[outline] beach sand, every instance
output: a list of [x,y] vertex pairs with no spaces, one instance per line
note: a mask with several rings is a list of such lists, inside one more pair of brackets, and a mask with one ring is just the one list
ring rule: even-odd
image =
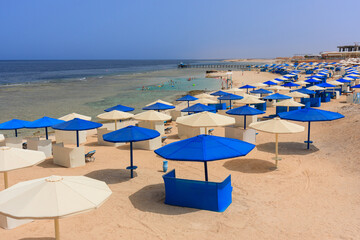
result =
[[[231,173],[233,192],[233,202],[225,212],[221,213],[164,205],[164,187],[162,177],[162,159],[152,151],[134,150],[134,163],[138,168],[133,179],[129,179],[129,172],[125,169],[129,164],[129,146],[114,147],[98,146],[94,135],[90,137],[85,145],[86,151],[96,150],[96,160],[83,167],[70,169],[54,166],[51,158],[32,168],[17,170],[9,173],[10,186],[18,182],[53,175],[83,175],[105,181],[114,193],[105,204],[95,211],[66,218],[60,220],[60,231],[62,239],[92,240],[99,239],[115,240],[122,239],[249,239],[293,240],[298,239],[359,239],[360,231],[360,106],[347,104],[343,95],[340,99],[322,104],[321,109],[337,111],[345,115],[344,119],[328,122],[312,123],[311,138],[314,142],[309,151],[303,142],[306,138],[307,132],[279,136],[279,153],[282,158],[276,171],[270,170],[274,165],[274,135],[260,132],[257,137],[257,147],[245,157],[212,162],[208,164],[210,181],[221,181]],[[8,240],[53,239],[54,233],[54,225],[52,220],[38,220],[12,230],[0,229],[0,239]],[[169,161],[169,170],[175,168],[178,177],[183,178],[204,180],[203,164],[199,163]],[[234,72],[233,77],[236,86],[249,83],[270,80],[279,75],[267,73],[245,72]],[[166,143],[177,141],[175,126]],[[215,128],[214,135],[222,136],[225,131],[221,128]],[[1,178],[1,190],[3,182]]]

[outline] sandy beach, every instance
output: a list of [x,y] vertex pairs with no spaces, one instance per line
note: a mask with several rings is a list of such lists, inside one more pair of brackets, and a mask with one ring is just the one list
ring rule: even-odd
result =
[[[280,135],[279,153],[282,158],[278,170],[270,170],[274,165],[274,135],[260,132],[257,137],[256,148],[245,157],[231,159],[209,163],[209,181],[221,181],[231,173],[233,190],[233,202],[225,212],[220,213],[167,205],[163,204],[165,195],[162,174],[162,159],[152,151],[134,150],[134,161],[138,168],[133,179],[129,179],[129,172],[125,169],[129,164],[129,145],[117,147],[98,146],[96,135],[90,136],[85,146],[85,151],[96,150],[96,160],[83,167],[69,169],[54,165],[51,159],[31,168],[17,170],[9,173],[9,181],[10,185],[23,181],[54,175],[83,175],[105,181],[114,193],[105,204],[95,211],[66,218],[60,220],[60,230],[62,239],[92,240],[145,239],[264,239],[274,240],[335,239],[349,240],[359,239],[360,231],[360,147],[360,105],[346,104],[344,95],[340,99],[322,104],[320,109],[336,111],[346,116],[345,118],[330,122],[312,123],[311,137],[314,143],[309,151],[303,142],[306,138],[307,131],[298,134]],[[9,240],[43,240],[54,239],[53,220],[37,220],[12,230],[0,229],[0,239]],[[169,170],[176,168],[177,177],[203,180],[203,167],[201,163],[169,161]],[[273,79],[279,76],[271,73],[240,71],[233,73],[234,87]],[[178,141],[175,123],[171,123],[174,131],[168,136],[167,143]],[[214,135],[223,136],[225,131],[221,128],[215,128]],[[1,177],[0,189],[3,189],[3,181]],[[306,127],[306,123],[296,123]]]

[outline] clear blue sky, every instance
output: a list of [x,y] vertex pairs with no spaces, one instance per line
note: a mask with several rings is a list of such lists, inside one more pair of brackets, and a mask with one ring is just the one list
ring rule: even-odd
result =
[[337,50],[335,46],[360,41],[359,19],[360,0],[252,0],[246,1],[236,0],[68,0],[0,0],[0,59],[178,59],[245,58],[291,56],[298,53],[318,53],[325,50]]

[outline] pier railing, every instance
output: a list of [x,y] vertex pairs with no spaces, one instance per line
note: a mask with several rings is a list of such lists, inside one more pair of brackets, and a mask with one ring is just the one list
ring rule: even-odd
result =
[[241,70],[251,70],[252,67],[256,65],[249,65],[231,64],[180,64],[179,63],[178,68],[195,68],[214,69],[223,69],[236,70],[234,69]]

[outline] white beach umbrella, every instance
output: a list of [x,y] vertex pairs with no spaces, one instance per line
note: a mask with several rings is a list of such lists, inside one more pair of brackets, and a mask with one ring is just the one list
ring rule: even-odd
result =
[[167,121],[171,119],[171,116],[157,111],[151,110],[143,112],[142,112],[138,114],[134,115],[134,117],[133,118],[137,120],[148,121]]
[[295,83],[303,86],[307,85],[308,83],[304,81],[296,81]]
[[40,163],[46,159],[44,152],[15,148],[7,147],[0,147],[0,172],[3,172],[4,176],[4,180],[5,188],[8,188],[8,176],[7,172],[14,170],[33,166]]
[[276,167],[277,169],[278,161],[280,159],[278,156],[278,134],[282,134],[297,133],[304,131],[304,127],[281,119],[277,117],[275,118],[270,120],[258,122],[250,123],[249,127],[259,131],[276,134],[275,135],[275,158],[274,158]]
[[56,240],[60,240],[59,227],[59,219],[69,216],[89,211],[100,207],[109,197],[112,193],[106,183],[101,181],[82,176],[52,176],[49,177],[22,182],[15,185],[5,190],[0,192],[0,213],[7,216],[18,219],[54,219],[55,223],[55,232]]
[[297,102],[292,99],[287,99],[279,102],[275,102],[274,105],[277,106],[285,106],[287,107],[287,111],[289,111],[289,107],[300,107],[305,106],[304,104]]
[[313,86],[306,88],[313,91],[321,90],[325,90],[326,88],[321,87],[314,85]]
[[114,120],[115,124],[115,130],[117,130],[117,121],[119,120],[123,120],[132,118],[135,115],[130,113],[116,110],[112,110],[114,111],[107,112],[97,115],[98,118],[106,120]]
[[218,103],[218,101],[206,98],[200,98],[200,99],[193,101],[190,102],[190,105],[193,105],[198,103],[205,104],[214,104]]
[[188,126],[195,127],[206,127],[204,128],[211,127],[224,126],[231,125],[235,124],[235,120],[234,118],[218,114],[205,111],[206,112],[202,112],[177,118],[176,123]]
[[304,94],[300,92],[296,91],[294,91],[292,92],[283,94],[294,98],[308,98],[311,97],[307,94]]
[[263,103],[266,101],[261,100],[260,101],[257,97],[249,95],[246,95],[243,99],[237,100],[234,102],[237,104],[256,104]]
[[291,89],[281,86],[274,85],[274,86],[267,87],[266,89],[271,90],[279,91],[280,90],[284,90],[288,91]]
[[160,99],[159,99],[155,101],[146,105],[147,106],[154,105],[152,104],[160,103],[173,106],[173,104],[162,100]]
[[340,86],[344,84],[345,83],[339,82],[335,80],[336,81],[329,81],[328,83],[336,86]]
[[58,119],[61,119],[59,120],[69,121],[75,119],[73,118],[77,118],[89,121],[91,120],[91,117],[83,115],[76,113],[72,113],[68,114]]

